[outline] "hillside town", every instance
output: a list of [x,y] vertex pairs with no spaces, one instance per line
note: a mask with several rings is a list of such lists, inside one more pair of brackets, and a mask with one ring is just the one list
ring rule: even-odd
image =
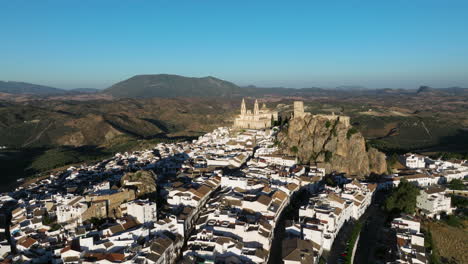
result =
[[[448,162],[414,154],[400,156],[403,168],[374,182],[365,182],[342,174],[326,171],[317,164],[300,164],[295,157],[283,154],[275,142],[279,127],[258,129],[220,127],[190,142],[160,143],[150,149],[116,154],[111,158],[89,165],[74,166],[0,196],[0,205],[10,213],[1,215],[2,227],[1,231],[0,256],[4,263],[254,263],[277,263],[271,257],[279,227],[285,230],[280,242],[281,258],[284,263],[318,263],[332,250],[335,240],[346,223],[359,220],[373,202],[376,192],[397,187],[403,181],[408,181],[422,188],[416,202],[421,216],[437,219],[443,214],[451,214],[453,210],[448,190],[443,185],[455,179],[464,179],[468,174],[467,161]],[[405,215],[393,220],[398,260],[387,263],[428,263],[418,217]],[[279,224],[284,213],[299,195],[306,198],[298,208],[298,218],[283,225]],[[250,121],[258,124],[257,118],[245,119],[237,125],[251,127]],[[296,119],[304,115],[302,104],[297,103]],[[263,107],[262,120],[267,120],[270,113]],[[325,179],[331,177],[336,184],[329,184]],[[253,115],[260,113],[256,102],[254,111]]]

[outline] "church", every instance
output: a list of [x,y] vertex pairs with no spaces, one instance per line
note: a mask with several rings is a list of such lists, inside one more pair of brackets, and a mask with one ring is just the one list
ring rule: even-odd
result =
[[247,110],[246,107],[245,101],[246,100],[242,99],[241,108],[241,112],[239,116],[235,119],[234,124],[234,128],[253,129],[263,129],[271,127],[272,120],[277,121],[278,119],[278,112],[269,110],[264,103],[260,110],[257,99],[255,101],[253,113],[251,110]]

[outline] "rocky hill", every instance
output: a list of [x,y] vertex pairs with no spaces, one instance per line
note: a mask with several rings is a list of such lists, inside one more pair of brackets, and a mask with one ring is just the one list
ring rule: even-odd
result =
[[228,101],[221,102],[207,99],[199,99],[153,98],[144,100],[124,99],[112,101],[89,101],[85,102],[69,101],[31,101],[26,104],[7,102],[0,102],[0,146],[5,146],[13,148],[51,146],[63,145],[68,146],[100,145],[105,144],[120,136],[127,136],[137,139],[149,139],[167,136],[184,136],[197,135],[209,131],[221,125],[231,125],[234,105],[237,109],[238,102],[236,101],[232,104]]
[[103,91],[115,97],[134,98],[168,97],[214,97],[218,96],[227,97],[239,94],[241,88],[232,83],[212,77],[207,77],[197,78],[166,74],[156,74],[152,75],[138,75],[118,83]]
[[307,164],[318,162],[324,164],[327,173],[334,172],[345,173],[348,175],[355,175],[361,178],[373,173],[380,174],[385,173],[387,169],[386,164],[385,155],[373,148],[366,149],[366,145],[364,137],[354,128],[339,120],[334,121],[320,116],[307,115],[302,118],[294,118],[290,120],[288,125],[281,130],[278,136],[278,143],[286,154],[297,156],[301,163]]
[[121,179],[120,183],[122,187],[135,188],[137,197],[143,197],[149,195],[154,195],[157,189],[156,182],[156,175],[151,171],[140,170],[136,172],[127,172]]

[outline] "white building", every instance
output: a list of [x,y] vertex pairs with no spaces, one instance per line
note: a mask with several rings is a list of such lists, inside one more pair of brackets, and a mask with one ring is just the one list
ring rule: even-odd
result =
[[452,212],[451,203],[451,199],[448,195],[447,197],[445,188],[439,187],[433,187],[429,188],[426,188],[420,191],[420,193],[417,197],[416,205],[421,211],[425,215],[429,217],[439,217],[441,213],[451,214]]
[[424,235],[420,231],[420,222],[416,219],[409,216],[405,216],[394,219],[391,224],[392,227],[396,232],[397,252],[398,258],[397,262],[393,262],[391,263],[412,264],[424,264],[428,263],[425,253],[426,250],[424,244]]
[[84,197],[80,196],[73,196],[71,197],[65,197],[57,206],[56,212],[57,218],[57,222],[60,223],[68,222],[72,221],[76,221],[81,222],[81,216],[88,208],[87,204]]
[[141,223],[153,222],[157,221],[157,207],[156,203],[140,200],[135,200],[122,205],[124,207],[126,207],[126,213],[129,215],[134,217]]
[[425,168],[425,157],[421,155],[414,154],[408,153],[403,156],[405,166],[409,168],[415,169],[418,168]]
[[267,162],[273,164],[290,167],[296,164],[297,162],[296,158],[294,157],[288,157],[281,155],[269,154],[271,155],[262,155],[258,157],[262,159],[263,159]]

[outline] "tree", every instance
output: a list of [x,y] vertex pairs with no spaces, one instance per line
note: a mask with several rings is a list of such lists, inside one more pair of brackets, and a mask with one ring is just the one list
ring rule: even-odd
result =
[[396,215],[401,213],[412,214],[415,212],[416,206],[416,199],[420,191],[418,187],[404,179],[403,178],[397,188],[395,188],[391,194],[387,199],[385,203],[385,210]]
[[448,188],[452,190],[465,190],[466,188],[466,187],[461,179],[454,179],[448,183]]
[[332,175],[327,175],[326,177],[325,175],[324,181],[325,179],[325,184],[329,186],[336,187],[337,185],[337,184],[334,179]]

